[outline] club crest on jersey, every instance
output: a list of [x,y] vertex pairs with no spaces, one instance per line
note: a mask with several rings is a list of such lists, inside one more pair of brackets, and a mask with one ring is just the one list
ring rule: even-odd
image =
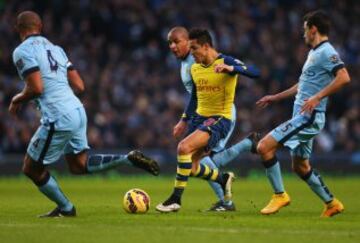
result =
[[330,57],[330,61],[333,63],[338,63],[339,61],[339,59],[337,55],[333,55]]
[[24,63],[22,59],[19,59],[16,63],[16,65],[18,69],[18,70],[22,70],[24,67]]
[[203,122],[204,127],[205,126],[209,126],[213,125],[216,121],[214,118],[210,118],[206,120]]

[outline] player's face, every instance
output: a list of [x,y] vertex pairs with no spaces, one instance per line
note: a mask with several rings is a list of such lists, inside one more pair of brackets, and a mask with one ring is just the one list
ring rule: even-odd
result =
[[304,36],[305,42],[307,45],[311,45],[311,44],[313,41],[313,31],[311,27],[310,29],[307,25],[307,23],[305,20],[304,24],[303,29],[304,27]]
[[190,40],[190,51],[194,58],[196,63],[201,63],[205,60],[207,53],[207,45],[201,45],[196,41],[198,40]]
[[187,38],[185,36],[175,32],[176,33],[172,32],[168,34],[168,41],[169,47],[171,51],[176,57],[177,58],[182,59],[186,57],[188,55],[189,51],[189,42]]

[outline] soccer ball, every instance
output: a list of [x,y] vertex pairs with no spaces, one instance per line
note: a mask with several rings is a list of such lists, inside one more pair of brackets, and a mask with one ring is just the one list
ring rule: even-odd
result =
[[148,194],[144,191],[140,189],[135,188],[130,190],[125,193],[123,201],[123,206],[124,210],[128,213],[145,213],[149,210],[150,206],[150,198]]

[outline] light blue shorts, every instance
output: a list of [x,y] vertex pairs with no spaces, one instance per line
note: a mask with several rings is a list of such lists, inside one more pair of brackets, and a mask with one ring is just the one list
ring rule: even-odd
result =
[[53,123],[45,123],[40,126],[32,138],[27,149],[28,155],[34,160],[46,165],[56,162],[62,154],[76,154],[85,150],[89,149],[87,138],[87,116],[84,107],[80,107],[75,109],[71,112],[63,116],[58,120]]
[[236,109],[235,105],[233,103],[232,110],[232,114],[231,125],[229,130],[225,138],[221,139],[213,149],[212,147],[212,151],[215,153],[223,151],[233,132],[235,127],[237,118]]
[[325,112],[314,111],[312,114],[299,114],[299,107],[294,109],[293,118],[283,123],[271,131],[270,135],[279,143],[286,147],[290,148],[291,154],[294,158],[294,156],[305,159],[309,159],[312,151],[313,141],[314,137],[324,128],[325,124]]

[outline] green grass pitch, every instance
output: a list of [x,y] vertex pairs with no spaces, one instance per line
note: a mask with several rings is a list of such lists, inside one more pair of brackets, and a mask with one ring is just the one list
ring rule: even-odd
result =
[[[292,203],[277,214],[270,216],[261,216],[258,211],[267,203],[271,195],[271,190],[264,175],[257,178],[238,179],[234,183],[234,198],[237,208],[237,212],[225,213],[206,213],[201,211],[209,207],[216,199],[207,182],[197,179],[191,179],[183,197],[183,206],[180,212],[169,214],[160,214],[153,209],[155,205],[167,198],[172,189],[173,177],[158,177],[113,175],[106,177],[57,177],[62,189],[77,207],[78,217],[72,218],[38,219],[37,215],[53,209],[54,204],[43,197],[29,181],[23,177],[17,178],[0,178],[0,242],[45,242],[49,243],[60,242],[165,242],[173,243],[198,242],[308,242],[316,243],[321,242],[360,242],[360,177],[335,177],[323,176],[329,187],[336,196],[344,202],[346,212],[329,219],[319,219],[323,206],[321,202],[300,179],[290,176],[285,177],[286,188],[292,199]],[[122,208],[122,201],[124,193],[131,188],[141,188],[148,192],[151,198],[151,209],[146,215],[133,215],[125,213]]]

